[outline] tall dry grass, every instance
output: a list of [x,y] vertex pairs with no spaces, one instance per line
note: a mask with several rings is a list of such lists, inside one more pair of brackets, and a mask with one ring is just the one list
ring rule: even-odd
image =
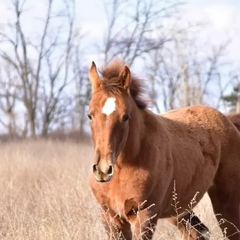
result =
[[[85,143],[61,142],[48,140],[40,140],[32,142],[29,141],[16,143],[0,144],[0,239],[36,240],[87,239],[93,240],[106,239],[106,235],[102,226],[99,214],[99,208],[92,195],[89,186],[89,180],[90,166],[93,155],[91,146]],[[208,197],[206,196],[196,209],[197,214],[209,228],[212,234],[212,239],[222,239],[220,230],[214,217]],[[157,229],[154,239],[182,239],[175,227],[164,220],[160,220]]]

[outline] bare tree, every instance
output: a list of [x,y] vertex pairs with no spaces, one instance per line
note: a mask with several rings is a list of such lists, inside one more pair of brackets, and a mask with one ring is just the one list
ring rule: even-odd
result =
[[106,63],[117,57],[122,59],[132,65],[136,59],[140,58],[145,54],[160,48],[164,45],[164,43],[171,40],[171,36],[166,36],[162,35],[162,37],[155,39],[154,36],[155,32],[159,31],[164,27],[161,20],[173,13],[181,3],[177,3],[167,0],[161,2],[161,4],[154,0],[136,0],[131,2],[127,1],[113,0],[110,5],[105,3],[108,22],[108,26],[107,28],[103,46],[104,62]]
[[[103,48],[104,62],[106,63],[117,57],[122,59],[130,65],[137,62],[139,66],[144,66],[144,70],[142,73],[151,83],[149,88],[152,101],[152,108],[158,112],[185,106],[203,104],[207,103],[213,106],[218,106],[225,88],[222,84],[223,75],[221,66],[225,51],[229,44],[228,39],[222,41],[222,43],[216,46],[212,46],[208,43],[201,48],[196,35],[203,30],[207,23],[201,22],[187,22],[182,15],[178,15],[176,11],[184,3],[173,1],[165,1],[156,3],[154,0],[148,1],[144,1],[136,0],[130,3],[126,1],[112,0],[110,4],[105,4],[108,23],[107,31],[105,35]],[[219,86],[213,97],[211,89],[213,85]],[[163,21],[168,19],[172,21]]]
[[17,120],[16,122],[17,117],[16,114],[17,96],[17,92],[19,88],[17,75],[16,75],[14,70],[9,65],[5,65],[3,68],[3,65],[1,69],[0,82],[0,109],[4,118],[3,116],[0,120],[1,125],[6,129],[8,135],[14,137],[18,135]]
[[[75,76],[70,73],[70,67],[72,59],[72,54],[76,33],[74,29],[75,13],[75,1],[64,1],[66,9],[63,16],[64,18],[64,23],[68,26],[66,37],[61,36],[61,40],[59,35],[61,31],[61,26],[58,27],[58,30],[56,35],[52,37],[52,41],[50,40],[43,57],[44,65],[48,73],[45,77],[46,81],[41,85],[41,108],[42,128],[41,133],[44,137],[48,134],[49,128],[51,124],[58,122],[60,118],[65,118],[65,110],[69,106],[69,102],[67,97],[64,93],[64,91],[72,82]],[[61,101],[61,98],[65,98],[65,101]]]
[[81,60],[80,45],[81,44],[77,44],[75,48],[75,57],[73,61],[73,70],[75,78],[75,82],[76,92],[75,99],[76,99],[74,112],[76,113],[73,116],[73,127],[79,129],[81,136],[85,133],[86,114],[87,109],[86,109],[89,103],[91,96],[91,88],[90,83],[88,79],[88,67],[84,67],[84,66]]
[[226,94],[222,94],[222,99],[225,105],[227,105],[226,108],[230,113],[236,113],[240,112],[240,82],[239,73],[235,72],[229,76],[229,80],[227,83],[231,84],[233,86],[232,91],[230,94],[224,93]]
[[22,85],[22,100],[26,110],[30,127],[31,136],[35,137],[37,129],[44,135],[48,133],[51,122],[56,121],[57,113],[59,110],[60,99],[64,94],[64,89],[67,87],[73,76],[69,74],[69,67],[71,60],[72,45],[75,37],[74,26],[74,10],[75,12],[74,0],[68,1],[63,1],[63,9],[56,12],[54,6],[55,0],[47,0],[47,7],[46,14],[42,22],[43,27],[38,41],[28,34],[24,27],[23,15],[24,15],[27,1],[13,0],[12,4],[16,21],[7,25],[8,29],[14,32],[13,36],[3,29],[0,33],[2,40],[8,43],[12,51],[1,50],[1,55],[2,59],[13,67],[17,73]]
[[[151,80],[151,89],[153,105],[154,109],[159,113],[161,108],[164,111],[172,109],[192,105],[207,104],[217,107],[223,93],[223,89],[220,83],[222,74],[221,69],[222,60],[227,47],[230,44],[228,40],[217,46],[210,46],[205,48],[203,54],[194,36],[190,34],[192,28],[186,29],[188,31],[180,31],[175,37],[173,41],[169,44],[165,44],[164,48],[160,49],[149,55],[148,68],[149,69],[148,73]],[[208,89],[215,85],[215,102],[210,102],[209,99],[211,96],[212,91]]]

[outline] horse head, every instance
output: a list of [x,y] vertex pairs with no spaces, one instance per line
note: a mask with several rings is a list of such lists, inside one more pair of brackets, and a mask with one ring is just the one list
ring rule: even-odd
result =
[[88,116],[91,121],[92,139],[93,139],[95,155],[93,165],[93,172],[97,181],[102,182],[106,182],[110,180],[114,173],[114,165],[119,154],[124,147],[125,146],[129,131],[129,120],[131,116],[131,98],[130,94],[131,78],[131,74],[129,68],[126,66],[122,66],[122,70],[118,71],[112,69],[103,73],[103,78],[100,78],[97,71],[94,61],[89,71],[89,76],[92,87],[92,97],[89,108]]

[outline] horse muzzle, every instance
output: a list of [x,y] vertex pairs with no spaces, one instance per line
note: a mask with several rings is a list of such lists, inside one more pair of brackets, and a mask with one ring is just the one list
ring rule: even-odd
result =
[[96,181],[101,182],[106,182],[110,181],[112,177],[114,172],[114,168],[112,162],[112,154],[106,154],[108,155],[104,157],[100,157],[100,155],[101,154],[97,153],[95,155],[95,160],[93,166],[93,173],[95,176]]
[[93,166],[93,172],[95,176],[96,181],[101,182],[106,182],[110,181],[113,175],[114,169],[112,165],[109,165],[105,168],[100,168],[99,165],[95,164]]

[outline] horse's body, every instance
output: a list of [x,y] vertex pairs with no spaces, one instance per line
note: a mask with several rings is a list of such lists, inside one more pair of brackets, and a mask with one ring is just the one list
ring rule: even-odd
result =
[[[172,223],[176,224],[187,239],[187,233],[178,224],[179,220],[184,216],[193,197],[197,203],[208,190],[215,212],[220,214],[240,229],[240,134],[230,119],[214,109],[206,106],[194,106],[168,112],[164,114],[157,115],[146,109],[144,104],[139,97],[141,87],[135,83],[139,80],[130,76],[130,71],[119,63],[115,63],[104,70],[102,80],[98,77],[94,64],[89,72],[93,88],[93,94],[90,106],[90,113],[92,120],[92,129],[95,152],[95,157],[91,182],[91,187],[96,198],[103,209],[103,217],[105,226],[110,238],[124,237],[126,239],[151,239],[158,218],[169,218]],[[221,227],[228,226],[228,236],[236,232],[236,228],[229,224]],[[114,99],[110,105],[110,112],[106,112],[104,107],[108,99]],[[231,235],[231,239],[240,239],[240,234]]]

